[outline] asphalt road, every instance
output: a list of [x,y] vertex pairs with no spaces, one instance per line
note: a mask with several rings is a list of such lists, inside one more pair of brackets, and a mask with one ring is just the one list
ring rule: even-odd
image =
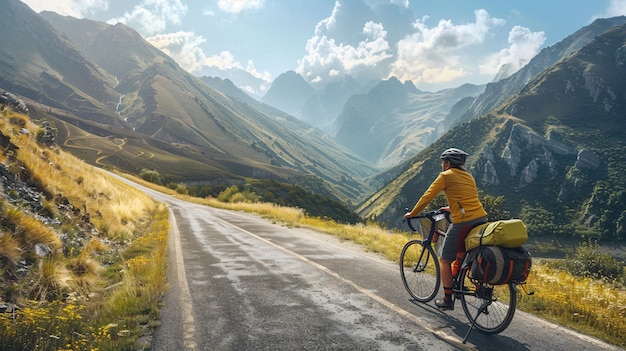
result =
[[473,330],[466,344],[460,343],[470,326],[459,305],[453,312],[440,312],[430,304],[413,303],[402,285],[397,264],[363,250],[360,246],[306,229],[288,228],[251,214],[216,209],[186,202],[140,187],[156,199],[167,203],[170,209],[171,223],[169,254],[169,289],[163,301],[161,324],[157,330],[152,345],[153,350],[427,350],[469,349],[506,351],[529,350],[621,350],[613,346],[518,311],[510,327],[501,334],[489,336]]

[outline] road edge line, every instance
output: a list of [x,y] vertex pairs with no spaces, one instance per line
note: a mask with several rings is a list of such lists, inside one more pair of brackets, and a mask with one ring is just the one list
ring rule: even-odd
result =
[[466,350],[476,350],[475,346],[461,343],[457,337],[441,331],[434,328],[424,321],[398,306],[387,300],[373,293],[367,289],[361,287],[352,281],[345,278],[339,275],[328,268],[297,253],[274,243],[247,230],[217,217],[214,219],[223,223],[236,228],[259,240],[267,243],[286,253],[287,253],[303,261],[312,265],[318,269],[336,278],[349,285],[396,313],[412,321],[442,340],[448,342],[461,349]]

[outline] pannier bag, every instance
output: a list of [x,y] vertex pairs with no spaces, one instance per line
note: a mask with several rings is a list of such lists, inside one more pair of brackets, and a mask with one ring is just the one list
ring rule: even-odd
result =
[[[434,249],[437,256],[441,256],[442,252],[443,244],[445,240],[446,233],[451,223],[443,213],[434,217],[435,221],[435,225],[437,229],[442,233],[432,238],[434,245],[435,243]],[[430,228],[432,224],[428,218],[424,218],[420,220],[421,231],[425,239],[428,236]]]
[[465,250],[468,251],[482,245],[495,245],[510,248],[520,247],[527,241],[528,237],[526,226],[520,219],[510,219],[485,223],[474,228],[469,232],[465,239]]
[[[434,217],[435,221],[435,225],[437,229],[444,233],[446,233],[450,226],[451,222],[449,222],[444,214],[440,214]],[[430,228],[432,224],[428,218],[423,218],[420,220],[421,232],[425,238],[429,233]]]
[[471,278],[494,285],[505,284],[511,282],[524,282],[527,278],[530,272],[532,261],[530,253],[522,247],[514,248],[505,248],[497,246],[483,246],[472,251],[468,256],[468,260],[471,264],[469,273]]

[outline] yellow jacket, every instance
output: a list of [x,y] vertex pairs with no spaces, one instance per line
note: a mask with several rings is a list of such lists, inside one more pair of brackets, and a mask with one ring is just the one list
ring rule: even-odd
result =
[[418,214],[443,190],[445,193],[446,199],[450,208],[451,218],[453,223],[461,223],[477,219],[481,217],[488,216],[478,198],[477,189],[474,179],[468,171],[458,168],[451,168],[440,173],[416,204],[411,212],[412,217]]

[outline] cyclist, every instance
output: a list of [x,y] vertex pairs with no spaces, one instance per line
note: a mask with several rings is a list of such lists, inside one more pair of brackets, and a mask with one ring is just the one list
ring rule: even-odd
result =
[[451,264],[456,258],[461,234],[464,228],[487,221],[487,214],[478,198],[478,194],[475,180],[469,172],[463,168],[468,153],[456,148],[449,148],[440,155],[442,171],[421,197],[411,211],[403,216],[406,219],[417,215],[443,190],[450,209],[452,224],[448,230],[440,259],[440,273],[445,295],[443,299],[437,299],[435,303],[437,307],[443,310],[452,310],[454,306],[452,298],[452,275]]

